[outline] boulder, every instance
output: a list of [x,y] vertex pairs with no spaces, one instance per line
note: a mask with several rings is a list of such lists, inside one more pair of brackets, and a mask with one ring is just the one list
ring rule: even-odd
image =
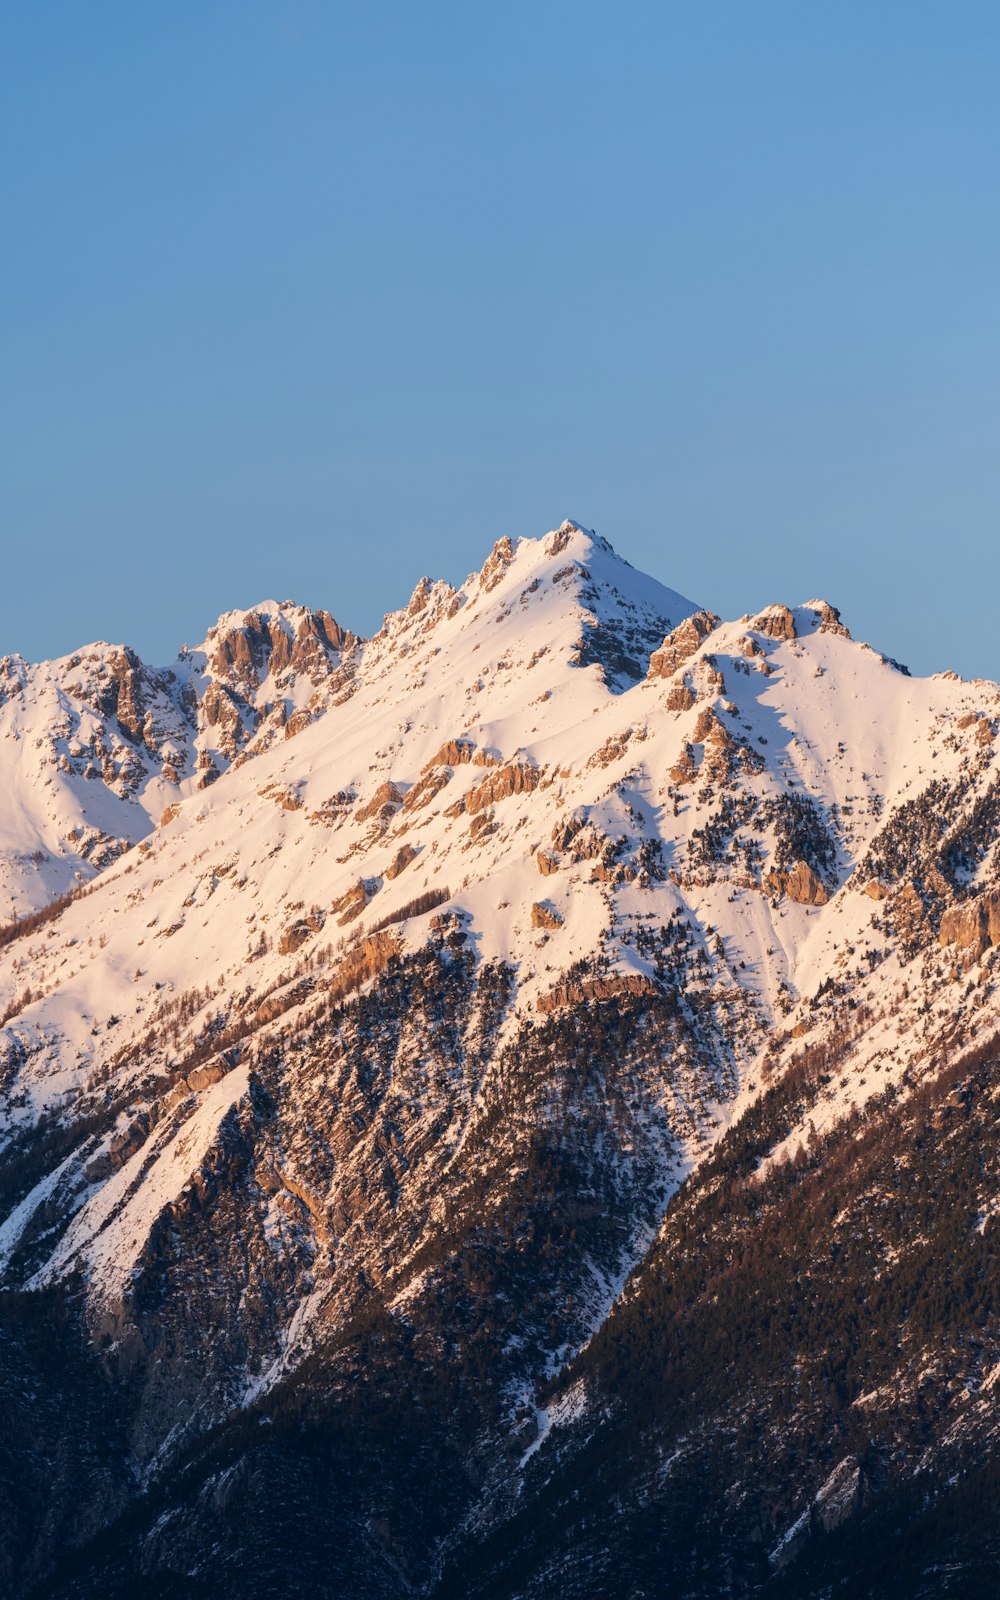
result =
[[830,895],[821,878],[805,861],[799,860],[786,870],[771,869],[764,877],[764,887],[767,892],[776,896],[783,894],[797,903],[809,906],[821,906],[829,902]]
[[563,917],[549,902],[543,903],[533,903],[531,910],[531,923],[533,928],[551,930],[560,927],[563,923]]

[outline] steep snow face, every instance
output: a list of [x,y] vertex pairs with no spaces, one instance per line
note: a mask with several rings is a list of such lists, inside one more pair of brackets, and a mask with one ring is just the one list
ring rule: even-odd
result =
[[[824,601],[726,623],[633,571],[597,536],[568,522],[541,540],[503,541],[459,590],[426,580],[368,643],[351,640],[328,618],[273,605],[230,616],[162,678],[140,678],[142,749],[161,764],[125,795],[76,771],[70,740],[96,739],[95,690],[115,669],[98,653],[76,688],[81,663],[37,669],[5,703],[14,749],[43,726],[58,748],[36,794],[27,771],[23,850],[48,787],[82,805],[91,789],[107,797],[106,833],[125,838],[126,806],[144,819],[145,837],[57,916],[0,948],[0,1074],[8,1149],[21,1149],[37,1124],[70,1132],[32,1145],[31,1187],[15,1187],[0,1242],[10,1282],[39,1286],[82,1270],[101,1318],[124,1317],[138,1272],[169,1220],[185,1216],[237,1147],[268,1207],[259,1227],[276,1262],[291,1262],[273,1370],[297,1358],[313,1317],[346,1314],[361,1278],[407,1294],[407,1264],[441,1227],[440,1184],[470,1149],[488,1148],[514,1052],[557,1051],[560,1020],[631,1007],[640,1020],[616,1046],[630,1074],[606,1163],[630,1198],[615,1256],[590,1262],[593,1319],[652,1233],[638,1190],[660,1203],[805,1036],[840,1026],[845,995],[874,1016],[875,991],[891,1009],[858,1038],[859,1073],[821,1109],[831,1119],[871,1091],[870,1061],[899,1076],[928,1051],[928,1030],[905,993],[910,946],[937,961],[940,913],[1000,879],[996,827],[983,821],[998,790],[996,685],[912,679],[848,634]],[[330,1008],[374,985],[386,1015],[399,964],[430,943],[460,974],[445,991],[458,1019],[439,1075],[418,1073],[439,1015],[384,1039],[369,1016],[359,1056],[392,1062],[377,1129],[358,1083],[331,1098]],[[961,1013],[963,973],[950,965],[939,981],[940,1026]],[[488,1011],[469,986],[490,971],[511,1000]],[[258,1151],[265,1102],[284,1106],[265,1158]],[[563,1087],[532,1117],[557,1122]],[[391,1172],[391,1206],[371,1176]],[[586,1324],[586,1296],[574,1314],[574,1338]],[[981,1021],[998,1011],[990,989]]]

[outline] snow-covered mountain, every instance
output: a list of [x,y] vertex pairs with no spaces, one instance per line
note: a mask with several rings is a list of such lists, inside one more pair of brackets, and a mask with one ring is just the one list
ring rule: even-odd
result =
[[9,918],[35,910],[79,885],[153,830],[166,808],[213,781],[233,763],[302,728],[338,691],[357,642],[326,613],[269,601],[253,610],[223,615],[197,650],[184,649],[170,669],[148,668],[129,647],[95,643],[59,660],[30,665],[17,655],[0,658],[0,733],[5,804],[0,822],[0,906]]
[[[34,668],[9,657],[2,670],[4,894],[23,919],[0,932],[1,1270],[12,1312],[10,1406],[53,1377],[30,1347],[37,1319],[58,1323],[89,1439],[99,1416],[116,1443],[83,1492],[72,1464],[50,1481],[45,1517],[3,1556],[12,1592],[125,1593],[136,1560],[168,1591],[190,1568],[213,1590],[261,1537],[273,1569],[298,1510],[233,1517],[239,1549],[219,1567],[210,1513],[234,1472],[257,1507],[290,1417],[337,1443],[329,1470],[281,1458],[309,1495],[343,1493],[329,1536],[341,1553],[325,1593],[472,1593],[513,1594],[619,1592],[548,1566],[563,1534],[537,1548],[538,1504],[571,1527],[579,1452],[618,1411],[610,1351],[646,1295],[660,1324],[662,1279],[690,1246],[682,1221],[729,1181],[779,1189],[864,1118],[896,1120],[1000,1024],[995,968],[1000,939],[1000,688],[947,673],[920,680],[850,635],[833,606],[818,600],[726,621],[635,571],[596,535],[570,522],[539,540],[502,541],[460,589],[425,580],[369,641],[290,603],[230,614],[165,672],[104,644]],[[821,1483],[788,1474],[759,1513],[758,1555],[765,1560]],[[641,1485],[627,1451],[620,1492],[651,1496],[676,1434],[650,1442]],[[32,1449],[9,1448],[11,1474],[39,1472],[55,1451],[56,1421]],[[1000,1331],[983,1322],[964,1379],[1000,1360]],[[732,1273],[740,1257],[719,1219],[701,1251]],[[998,1191],[984,1168],[974,1201],[987,1235]],[[124,1516],[122,1575],[100,1532]]]

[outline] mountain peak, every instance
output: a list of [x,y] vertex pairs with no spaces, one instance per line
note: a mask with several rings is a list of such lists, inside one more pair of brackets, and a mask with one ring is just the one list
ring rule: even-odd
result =
[[[568,519],[539,539],[502,538],[460,589],[425,577],[371,640],[352,640],[327,613],[273,601],[222,615],[201,646],[158,674],[122,646],[95,646],[59,663],[0,663],[0,895],[8,924],[0,933],[0,1285],[15,1308],[5,1344],[9,1482],[45,1483],[51,1499],[19,1595],[54,1593],[45,1562],[96,1562],[81,1595],[131,1595],[138,1569],[163,1593],[194,1564],[228,1596],[214,1552],[252,1504],[244,1555],[286,1538],[288,1505],[355,1541],[348,1569],[323,1560],[280,1592],[400,1594],[400,1550],[412,1593],[483,1594],[480,1579],[429,1588],[418,1573],[481,1534],[550,1527],[535,1497],[616,1414],[600,1376],[637,1368],[630,1427],[611,1431],[630,1458],[652,1418],[658,1449],[615,1467],[636,1506],[668,1462],[683,1520],[731,1459],[729,1374],[743,1357],[746,1404],[773,1407],[741,1440],[784,1438],[786,1412],[805,1430],[837,1402],[829,1455],[803,1499],[800,1434],[773,1489],[765,1456],[737,1489],[767,1492],[751,1523],[723,1525],[766,1584],[768,1550],[860,1480],[840,1456],[865,1396],[919,1392],[939,1361],[952,1440],[956,1372],[975,1407],[1000,1347],[978,1300],[970,1367],[957,1368],[954,1296],[987,1286],[997,1180],[984,1165],[997,1098],[991,1041],[1000,1029],[1000,691],[948,677],[912,682],[887,669],[822,599],[725,621],[633,569],[596,533]],[[838,1400],[817,1330],[814,1266],[829,1246],[835,1358],[843,1352],[843,1259],[855,1249],[854,1291],[869,1297],[876,1229],[891,1225],[889,1321]],[[937,1352],[899,1322],[925,1272],[927,1195],[968,1191],[938,1243],[946,1337]],[[603,1595],[561,1580],[581,1568],[576,1536],[566,1564],[490,1593]],[[126,1527],[120,1584],[107,1585],[104,1534],[82,1555],[61,1540]],[[959,1148],[952,1167],[911,1205],[910,1174]],[[856,1221],[848,1201],[861,1158],[873,1209]],[[932,1416],[920,1401],[909,1460],[923,1462]],[[709,1592],[766,1593],[725,1569]],[[111,1487],[77,1519],[76,1497],[105,1478]],[[88,1473],[95,1438],[127,1442]],[[923,1094],[950,1053],[952,1077],[935,1101]],[[871,1475],[883,1483],[897,1448],[891,1433]],[[426,1479],[435,1507],[399,1514]],[[914,1138],[896,1163],[898,1129],[912,1112]],[[684,1466],[712,1417],[724,1430]],[[379,1550],[393,1553],[384,1582],[368,1583]],[[565,1485],[567,1516],[592,1476]],[[969,1067],[957,1055],[968,1040],[987,1050]],[[759,1320],[746,1340],[730,1309]],[[396,1450],[379,1417],[404,1428]]]
[[190,659],[203,656],[208,670],[219,679],[238,682],[244,689],[256,690],[269,675],[276,680],[290,671],[304,671],[312,677],[329,675],[342,653],[357,641],[325,610],[315,611],[286,599],[281,603],[269,600],[251,608],[224,613],[209,630],[199,651],[183,653]]

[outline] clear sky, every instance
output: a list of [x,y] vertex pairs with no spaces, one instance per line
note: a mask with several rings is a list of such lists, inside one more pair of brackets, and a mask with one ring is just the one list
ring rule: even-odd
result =
[[1000,676],[1000,5],[899,0],[656,0],[495,0],[0,1],[0,650],[56,655],[94,637],[129,640],[151,661],[168,661],[225,609],[291,595],[366,633],[427,574],[460,581],[502,533],[540,534],[567,515],[599,529],[634,563],[726,616],[819,593],[840,605],[852,630],[919,669]]

